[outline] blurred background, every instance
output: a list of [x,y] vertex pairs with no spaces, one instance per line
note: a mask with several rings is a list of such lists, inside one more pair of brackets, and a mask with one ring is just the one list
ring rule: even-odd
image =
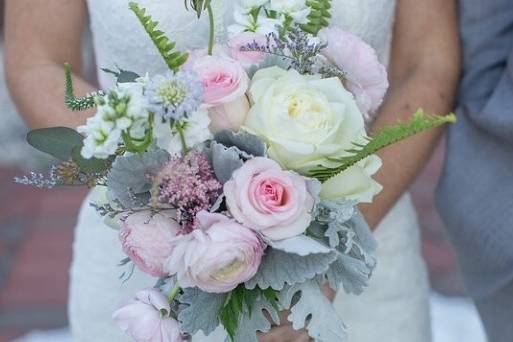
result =
[[[66,313],[68,282],[68,269],[70,264],[74,225],[80,204],[86,193],[83,189],[61,188],[45,191],[14,184],[13,177],[22,175],[33,169],[45,169],[48,159],[31,149],[24,140],[27,129],[19,117],[9,97],[2,68],[0,72],[0,290],[0,342],[8,342],[25,335],[22,341],[38,341],[38,330],[52,330],[54,341],[67,339],[67,320]],[[412,192],[422,228],[424,257],[428,266],[433,293],[432,298],[432,307],[434,342],[485,342],[476,312],[471,303],[466,299],[455,258],[447,239],[444,227],[433,206],[433,192],[437,182],[444,156],[443,142],[429,164],[413,186]],[[91,78],[94,73],[94,64],[90,47],[87,51]],[[3,65],[3,31],[0,40],[0,58]],[[0,0],[0,28],[2,32],[3,4]]]

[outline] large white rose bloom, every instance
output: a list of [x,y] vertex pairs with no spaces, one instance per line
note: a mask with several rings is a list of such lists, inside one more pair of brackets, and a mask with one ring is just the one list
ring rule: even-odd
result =
[[[276,67],[259,70],[253,78],[249,92],[253,104],[245,125],[245,129],[263,138],[267,143],[269,156],[280,163],[284,168],[291,169],[304,174],[316,166],[333,166],[337,164],[327,159],[348,156],[348,150],[354,147],[353,143],[364,143],[366,135],[363,116],[355,102],[354,97],[344,87],[341,81],[337,78],[322,79],[316,76],[304,76],[293,70],[286,70]],[[360,202],[370,202],[373,196],[381,190],[381,186],[370,177],[381,167],[381,160],[376,156],[372,156],[325,183],[321,193],[322,199],[348,199]]]

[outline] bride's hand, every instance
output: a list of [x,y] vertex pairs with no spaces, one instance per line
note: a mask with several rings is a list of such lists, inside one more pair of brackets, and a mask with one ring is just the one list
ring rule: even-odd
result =
[[280,314],[280,324],[273,327],[269,332],[265,333],[258,333],[258,341],[261,342],[309,342],[313,341],[308,334],[304,329],[299,331],[293,329],[292,323],[287,320],[287,316],[289,315],[289,311],[282,311]]

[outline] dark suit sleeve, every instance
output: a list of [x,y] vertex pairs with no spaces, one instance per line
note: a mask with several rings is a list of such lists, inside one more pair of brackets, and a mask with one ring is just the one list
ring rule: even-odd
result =
[[513,146],[513,8],[513,0],[461,0],[460,5],[460,17],[461,33],[464,49],[464,71],[460,93],[459,104],[477,127],[486,131],[504,142]]

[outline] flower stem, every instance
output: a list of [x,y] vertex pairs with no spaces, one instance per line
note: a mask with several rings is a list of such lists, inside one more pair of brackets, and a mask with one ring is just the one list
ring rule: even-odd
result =
[[182,148],[183,153],[186,154],[189,152],[189,149],[187,145],[185,137],[184,130],[186,124],[182,122],[175,122],[174,125],[174,127],[178,133],[180,141]]
[[175,282],[174,286],[173,286],[168,294],[168,299],[169,303],[172,303],[178,294],[181,288],[180,289],[180,284],[177,282]]
[[209,18],[210,31],[209,36],[208,55],[212,55],[213,54],[214,40],[214,29],[215,31],[214,24],[214,18],[213,11],[209,0],[207,7],[207,10]]

